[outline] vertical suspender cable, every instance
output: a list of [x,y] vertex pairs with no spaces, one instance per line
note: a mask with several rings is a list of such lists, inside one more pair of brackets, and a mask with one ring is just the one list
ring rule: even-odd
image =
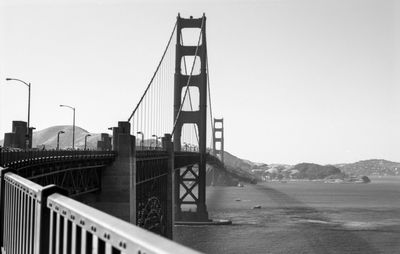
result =
[[212,133],[211,138],[211,142],[210,146],[212,147],[213,146],[214,138],[214,126],[212,110],[211,97],[210,83],[209,74],[208,57],[208,52],[206,49],[207,59],[206,63],[207,71],[207,82],[208,90],[209,108],[210,116],[211,120],[210,121]]
[[141,103],[142,102],[154,79],[163,61],[167,51],[170,45],[170,43],[175,32],[177,25],[177,21],[174,26],[173,30],[171,34],[166,47],[163,54],[161,59],[146,89],[138,103],[128,119],[129,122],[133,116]]

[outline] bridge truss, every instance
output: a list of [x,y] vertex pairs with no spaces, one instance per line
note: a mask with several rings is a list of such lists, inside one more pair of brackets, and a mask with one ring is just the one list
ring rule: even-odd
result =
[[66,190],[70,196],[77,196],[93,192],[99,191],[101,187],[101,170],[114,161],[116,153],[112,151],[4,151],[0,153],[0,166],[6,167],[23,177],[43,186],[54,184]]

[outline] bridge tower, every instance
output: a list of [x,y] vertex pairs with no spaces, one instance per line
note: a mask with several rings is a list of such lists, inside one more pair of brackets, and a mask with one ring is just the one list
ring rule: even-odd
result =
[[224,163],[224,123],[223,118],[219,119],[214,118],[213,138],[213,155],[220,158],[221,162]]
[[[192,166],[178,170],[175,176],[175,202],[176,220],[181,221],[208,221],[208,214],[206,206],[206,194],[205,190],[206,182],[206,145],[207,123],[207,60],[206,37],[206,18],[204,14],[201,18],[196,19],[191,17],[189,19],[181,18],[178,13],[177,22],[177,30],[176,53],[175,65],[174,88],[174,119],[176,122],[173,136],[174,150],[181,151],[181,140],[182,128],[184,124],[194,124],[198,127],[199,143],[199,158],[197,166],[199,170],[195,170],[196,166]],[[197,87],[199,92],[199,109],[191,111],[180,111],[182,102],[182,91],[185,91],[187,84],[189,87]],[[188,46],[182,45],[181,41],[182,29],[186,28],[194,28],[200,29],[201,37],[201,44],[194,46]],[[183,74],[181,66],[184,56],[198,57],[197,60],[201,61],[200,74],[191,76]],[[182,210],[182,205],[196,206],[195,211],[188,212]],[[184,190],[183,194],[180,190]],[[188,196],[191,200],[187,200]]]

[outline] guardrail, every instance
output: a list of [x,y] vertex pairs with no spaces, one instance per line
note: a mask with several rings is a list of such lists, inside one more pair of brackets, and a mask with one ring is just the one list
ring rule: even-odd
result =
[[0,193],[1,197],[0,204],[0,244],[4,253],[42,253],[47,237],[46,230],[42,230],[48,227],[48,222],[42,218],[47,217],[48,212],[44,205],[47,195],[57,191],[63,192],[54,185],[43,187],[13,173],[6,169],[0,168]]
[[16,166],[21,167],[39,163],[42,163],[50,161],[64,161],[68,159],[84,159],[107,158],[113,158],[116,156],[116,152],[112,151],[68,151],[47,150],[43,151],[0,151],[0,166],[7,167],[12,167]]
[[198,252],[183,246],[138,227],[116,218],[102,212],[59,194],[52,194],[47,201],[47,207],[51,210],[50,221],[50,253],[92,253],[90,250],[97,250],[93,253],[134,253],[143,254],[164,253],[189,254]]
[[164,253],[199,253],[195,251],[107,214],[83,204],[65,196],[63,191],[54,185],[42,186],[34,183],[6,169],[0,167],[0,244],[2,253],[22,254],[29,253],[37,254],[58,253],[134,253],[141,254]]

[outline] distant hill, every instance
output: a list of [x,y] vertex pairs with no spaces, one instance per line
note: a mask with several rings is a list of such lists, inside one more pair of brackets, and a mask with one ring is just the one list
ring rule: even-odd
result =
[[335,165],[344,172],[348,174],[357,175],[366,175],[370,176],[372,175],[391,176],[400,175],[400,163],[381,159],[373,159],[369,160],[365,160],[354,163],[346,164],[341,164]]
[[249,172],[251,172],[251,169],[257,164],[248,160],[241,159],[225,151],[224,154],[224,161],[225,165],[230,167],[233,168],[240,169]]
[[342,173],[340,169],[334,166],[330,165],[323,166],[321,165],[310,163],[302,163],[294,166],[291,170],[295,170],[297,171],[295,177],[301,179],[323,179],[329,176],[336,175],[338,175]]
[[[40,147],[44,145],[46,149],[55,149],[57,145],[57,134],[59,131],[63,131],[66,133],[60,134],[60,149],[72,148],[72,125],[61,125],[59,126],[55,126],[49,127],[45,129],[33,132],[32,143],[32,148]],[[84,149],[84,138],[86,134],[92,135],[87,138],[87,148],[92,149],[97,149],[97,141],[101,139],[101,134],[97,133],[90,133],[86,130],[78,126],[75,126],[75,147],[80,149]],[[0,145],[3,145],[3,139],[0,140]]]
[[[55,149],[57,145],[57,134],[59,131],[63,131],[66,133],[60,134],[60,149],[72,148],[72,129],[73,129],[71,125],[63,125],[61,126],[53,126],[33,133],[32,147],[36,147],[44,145],[46,149]],[[75,148],[84,149],[84,143],[85,135],[89,134],[92,135],[87,138],[87,149],[97,149],[97,141],[101,139],[101,134],[97,133],[90,133],[86,130],[80,127],[75,126]]]

